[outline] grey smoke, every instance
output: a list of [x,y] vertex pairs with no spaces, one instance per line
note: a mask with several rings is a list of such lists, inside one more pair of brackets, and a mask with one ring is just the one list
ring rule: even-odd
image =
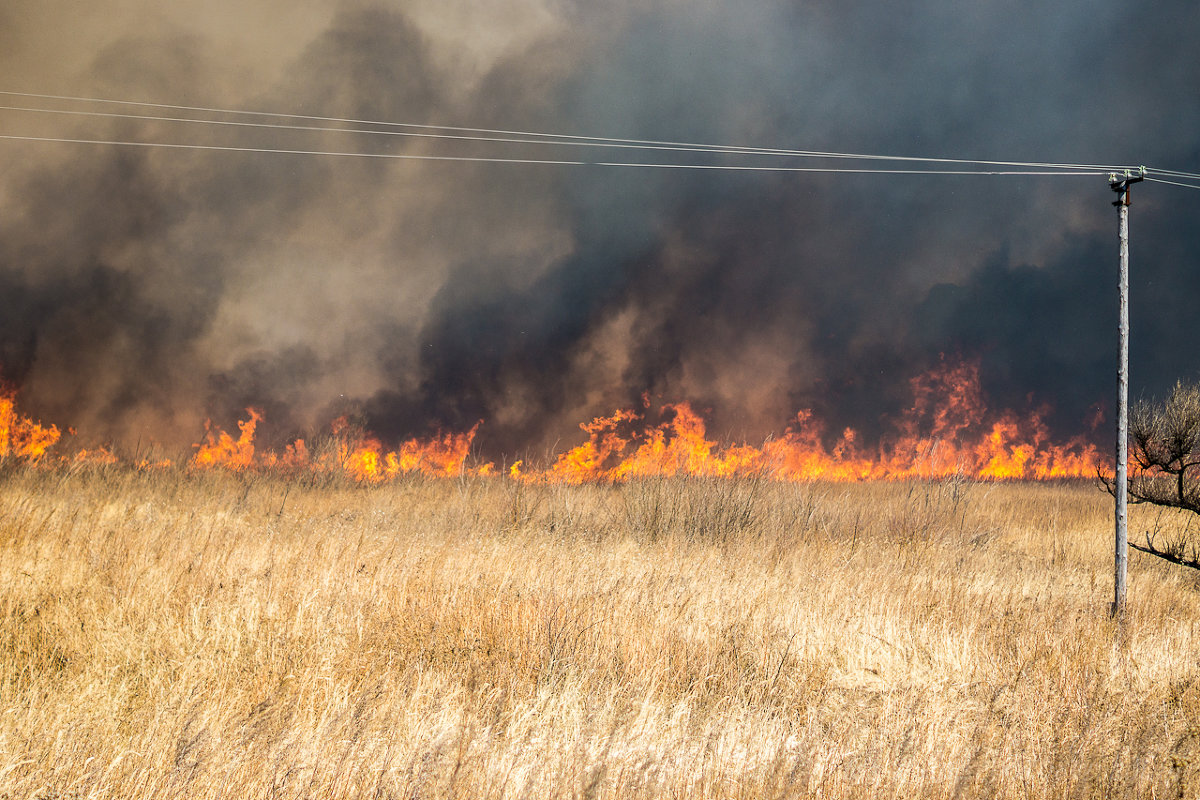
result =
[[[535,455],[577,433],[576,423],[650,395],[707,409],[716,435],[755,439],[779,430],[799,408],[814,408],[835,432],[849,424],[872,436],[907,402],[908,380],[944,355],[977,359],[993,403],[1020,409],[1052,404],[1057,432],[1078,433],[1112,392],[1116,215],[1104,179],[953,178],[696,173],[578,167],[459,164],[146,150],[4,142],[0,144],[0,367],[29,412],[101,439],[188,444],[208,416],[228,428],[248,404],[265,410],[264,435],[277,444],[346,412],[388,440],[484,422],[479,443],[490,455]],[[1192,56],[1200,12],[1193,4],[999,2],[973,6],[928,0],[914,4],[690,0],[596,4],[527,0],[481,10],[465,2],[256,3],[175,4],[167,11],[136,0],[71,18],[58,7],[0,3],[4,88],[337,116],[627,137],[973,158],[1200,166],[1200,63]],[[1134,191],[1134,391],[1156,391],[1200,369],[1200,336],[1190,323],[1196,294],[1200,193],[1145,184]],[[195,143],[479,155],[499,148],[406,139],[58,120],[0,111],[0,132],[37,135],[154,136]]]

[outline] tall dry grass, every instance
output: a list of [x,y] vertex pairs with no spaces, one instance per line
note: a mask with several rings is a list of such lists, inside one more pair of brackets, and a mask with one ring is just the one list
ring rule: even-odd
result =
[[47,472],[7,466],[0,477],[0,798],[404,797],[539,798],[1001,797],[1006,798],[1193,797],[1200,791],[1200,594],[1194,574],[1133,554],[1128,624],[1122,634],[1107,618],[1111,576],[1109,499],[1093,486],[974,484],[781,485],[761,481],[655,480],[614,487],[528,487],[500,479],[414,480],[377,488],[288,482],[256,475],[144,473],[108,468]]

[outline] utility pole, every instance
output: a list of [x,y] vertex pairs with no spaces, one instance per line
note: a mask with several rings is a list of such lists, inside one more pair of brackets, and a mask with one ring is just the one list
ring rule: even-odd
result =
[[1115,522],[1114,598],[1111,613],[1116,619],[1123,620],[1126,605],[1128,546],[1127,513],[1128,417],[1128,352],[1129,330],[1128,299],[1128,211],[1130,204],[1130,184],[1144,180],[1145,170],[1144,166],[1136,176],[1127,169],[1122,177],[1113,172],[1109,174],[1110,188],[1119,195],[1113,205],[1118,208],[1120,251],[1119,286],[1119,328],[1116,449],[1116,472],[1114,480]]

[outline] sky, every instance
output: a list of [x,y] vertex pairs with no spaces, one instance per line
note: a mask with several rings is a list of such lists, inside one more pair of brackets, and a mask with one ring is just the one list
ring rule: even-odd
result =
[[[478,444],[491,457],[537,455],[579,437],[578,423],[632,403],[689,401],[704,412],[716,437],[757,442],[809,408],[836,434],[847,425],[874,436],[912,401],[911,378],[952,359],[978,363],[988,401],[1021,412],[1045,408],[1056,435],[1078,434],[1112,409],[1115,390],[1117,219],[1104,175],[1039,177],[754,173],[332,157],[0,140],[0,372],[29,414],[116,444],[194,442],[207,418],[229,430],[249,405],[263,411],[265,436],[281,440],[318,430],[344,413],[389,441],[482,423]],[[888,3],[875,0],[564,0],[317,2],[0,0],[0,91],[475,128],[892,155],[1154,167],[1200,172],[1200,6],[1178,0],[1145,4],[1100,0]],[[1131,212],[1132,392],[1137,398],[1199,377],[1200,191],[1144,182],[1134,187]],[[165,114],[160,110],[0,95],[0,135],[421,155],[699,161],[701,156],[195,125],[19,111],[13,107]]]

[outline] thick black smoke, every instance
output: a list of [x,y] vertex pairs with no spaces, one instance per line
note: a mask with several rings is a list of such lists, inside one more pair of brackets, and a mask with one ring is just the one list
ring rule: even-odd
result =
[[[275,443],[347,413],[388,440],[484,422],[479,442],[491,455],[536,456],[575,433],[575,423],[651,395],[708,409],[717,436],[756,439],[780,429],[799,408],[813,408],[835,432],[850,424],[870,435],[909,401],[908,379],[947,356],[977,359],[992,403],[1018,409],[1051,405],[1058,433],[1079,433],[1109,402],[1115,369],[1116,214],[1103,176],[1052,178],[773,174],[385,160],[0,141],[0,369],[30,413],[101,439],[187,444],[208,416],[227,428],[247,405],[262,408]],[[1200,61],[1193,56],[1200,9],[1185,2],[947,3],[684,0],[621,4],[516,0],[481,10],[468,3],[406,2],[178,5],[150,14],[151,3],[71,15],[55,4],[0,3],[0,70],[13,90],[518,130],[910,155],[1200,168]],[[1200,370],[1200,334],[1191,323],[1200,284],[1200,192],[1144,183],[1133,190],[1133,391],[1155,392]],[[401,154],[704,162],[704,156],[520,146],[0,112],[0,134]],[[34,102],[6,95],[3,106]]]

